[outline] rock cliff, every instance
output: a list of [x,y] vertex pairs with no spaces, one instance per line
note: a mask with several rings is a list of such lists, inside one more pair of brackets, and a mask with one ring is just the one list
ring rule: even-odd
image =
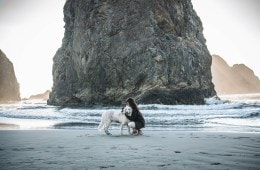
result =
[[260,91],[260,81],[259,79],[250,68],[243,64],[236,64],[232,66],[229,66],[224,59],[217,55],[213,55],[212,69],[213,83],[215,84],[215,88],[217,92],[217,94],[221,95],[222,94],[233,94],[254,93],[259,93]]
[[215,91],[211,79],[211,57],[205,44],[205,40],[202,31],[202,23],[194,10],[190,0],[126,0],[122,1],[116,0],[67,0],[64,9],[65,32],[61,48],[56,53],[53,60],[53,87],[48,104],[57,105],[116,105],[120,103],[130,96],[135,97],[138,103],[188,104],[200,104],[204,103],[204,98],[215,95]]
[[4,53],[0,50],[0,103],[2,103],[10,101],[18,101],[20,100],[20,96],[19,85],[16,78],[12,62],[8,59]]

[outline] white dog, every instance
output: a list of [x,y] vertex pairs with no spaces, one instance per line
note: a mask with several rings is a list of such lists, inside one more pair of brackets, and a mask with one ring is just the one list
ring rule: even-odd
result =
[[126,125],[127,125],[129,134],[131,134],[130,130],[130,126],[129,128],[128,124],[130,121],[130,120],[126,118],[125,114],[131,116],[132,112],[132,108],[128,106],[127,106],[121,111],[109,110],[103,113],[102,116],[101,121],[98,127],[99,132],[100,131],[104,130],[107,135],[111,135],[111,134],[108,130],[109,127],[112,122],[114,122],[121,123],[120,127],[121,131],[121,135],[123,135],[123,126]]

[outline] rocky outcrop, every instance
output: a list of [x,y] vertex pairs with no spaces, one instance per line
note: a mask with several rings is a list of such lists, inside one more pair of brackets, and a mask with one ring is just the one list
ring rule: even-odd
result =
[[8,59],[4,53],[0,50],[0,103],[4,103],[10,101],[18,101],[20,100],[20,96],[19,85],[16,78],[12,62]]
[[49,98],[50,90],[49,90],[45,91],[45,92],[41,94],[31,95],[29,98],[29,100],[35,99],[39,99],[48,100]]
[[234,94],[253,93],[260,92],[260,81],[258,77],[254,75],[254,72],[244,64],[236,64],[231,67],[228,65],[224,59],[217,55],[213,55],[213,60],[211,69],[212,69],[213,82],[215,85],[215,91],[216,89],[218,95],[225,94]]
[[108,0],[101,1],[95,0],[67,0],[64,9],[65,32],[61,48],[57,52],[53,60],[53,87],[48,104],[57,105],[116,105],[120,103],[130,96],[135,97],[139,103],[187,104],[199,104],[204,103],[204,98],[215,95],[214,86],[211,81],[211,57],[205,44],[205,40],[202,33],[202,24],[199,18],[194,11],[190,0],[133,0],[126,0],[122,1]]

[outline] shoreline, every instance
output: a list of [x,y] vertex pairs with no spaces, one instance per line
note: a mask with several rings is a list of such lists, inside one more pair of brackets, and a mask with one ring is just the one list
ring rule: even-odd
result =
[[[65,124],[72,124],[71,126],[62,126],[63,123],[58,123],[57,124],[51,123],[53,124],[49,126],[37,127],[34,126],[30,127],[31,126],[26,127],[22,127],[18,124],[12,123],[4,123],[0,122],[0,131],[43,131],[48,130],[46,131],[58,130],[56,131],[60,130],[85,131],[91,131],[99,133],[97,129],[98,124],[96,127],[90,127],[84,126],[84,123],[80,122],[74,122],[64,123]],[[174,132],[172,133],[180,132],[191,133],[189,132],[198,133],[233,133],[244,134],[242,133],[249,134],[259,134],[260,136],[260,131],[247,131],[249,130],[240,131],[237,129],[233,130],[231,129],[227,130],[227,128],[222,129],[222,130],[214,128],[187,128],[162,128],[160,129],[151,127],[148,127],[144,128],[144,131],[149,132]],[[118,123],[114,123],[110,126],[109,131],[113,131],[119,134],[120,129],[120,125]],[[127,129],[125,125],[124,128],[123,132],[127,134]],[[73,124],[83,124],[83,126],[74,126]]]
[[187,131],[161,131],[143,130],[144,135],[138,136],[128,135],[126,130],[123,136],[119,135],[120,131],[116,129],[110,131],[113,135],[109,136],[95,130],[80,130],[55,129],[51,130],[0,130],[0,159],[1,169],[141,169],[237,169],[259,169],[260,165],[260,133],[243,133]]

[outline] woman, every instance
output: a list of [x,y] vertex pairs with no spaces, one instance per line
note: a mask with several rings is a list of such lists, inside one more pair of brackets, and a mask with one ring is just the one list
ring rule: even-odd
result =
[[145,127],[145,121],[143,116],[139,110],[135,101],[133,98],[128,98],[126,102],[127,102],[127,105],[131,107],[133,110],[131,116],[128,116],[126,113],[126,117],[132,122],[129,122],[128,125],[129,127],[134,129],[133,132],[133,134],[137,135],[141,135],[142,133],[141,128]]

